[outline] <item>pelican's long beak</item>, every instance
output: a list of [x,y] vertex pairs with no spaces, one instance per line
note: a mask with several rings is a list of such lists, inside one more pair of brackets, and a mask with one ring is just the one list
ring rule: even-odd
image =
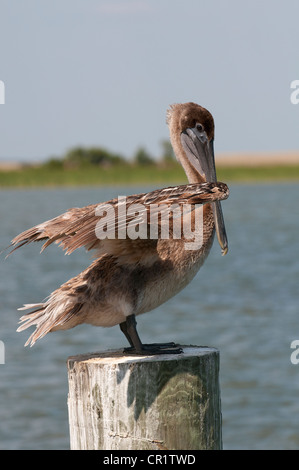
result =
[[[197,123],[197,126],[193,128],[187,128],[181,135],[181,141],[183,148],[190,163],[204,181],[209,182],[217,182],[213,144],[213,140],[209,141],[206,133],[201,125]],[[222,210],[220,201],[212,203],[217,238],[221,248],[222,255],[226,254],[228,250],[228,244]]]

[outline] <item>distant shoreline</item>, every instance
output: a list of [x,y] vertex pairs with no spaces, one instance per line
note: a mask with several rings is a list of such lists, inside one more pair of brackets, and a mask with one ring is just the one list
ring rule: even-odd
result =
[[245,166],[249,167],[268,166],[276,166],[295,165],[299,165],[299,151],[288,151],[284,152],[280,152],[240,153],[221,153],[218,155],[216,155],[216,162],[217,166],[221,166],[225,167],[232,166]]
[[[73,187],[91,186],[98,187],[102,186],[125,185],[129,186],[136,185],[154,185],[161,187],[171,186],[187,183],[186,176],[179,162],[173,161],[167,164],[158,162],[150,165],[143,165],[126,162],[110,165],[94,165],[90,164],[71,168],[64,168],[61,163],[59,167],[36,162],[30,164],[11,162],[0,162],[0,189],[8,188]],[[221,154],[216,156],[217,177],[218,181],[244,183],[299,182],[299,153],[293,152],[284,153],[262,154]]]
[[[299,151],[287,151],[283,152],[246,152],[242,153],[234,152],[225,152],[216,154],[216,165],[220,167],[237,167],[242,166],[251,167],[281,165],[281,166],[290,165],[299,165]],[[8,171],[19,170],[29,166],[35,167],[44,164],[44,162],[32,161],[11,161],[3,159],[0,163],[0,171]]]

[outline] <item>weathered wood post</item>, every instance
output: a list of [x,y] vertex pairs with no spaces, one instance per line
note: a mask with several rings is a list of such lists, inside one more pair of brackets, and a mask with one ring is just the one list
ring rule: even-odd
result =
[[217,349],[193,346],[183,346],[183,353],[175,355],[143,356],[127,356],[120,350],[69,357],[68,362],[69,390],[68,402],[71,450],[179,450],[222,449],[220,392],[219,385],[219,353]]

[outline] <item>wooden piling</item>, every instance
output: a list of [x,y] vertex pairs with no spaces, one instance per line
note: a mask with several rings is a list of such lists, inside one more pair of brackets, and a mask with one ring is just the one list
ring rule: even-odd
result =
[[69,394],[68,402],[71,450],[183,450],[222,449],[220,392],[219,385],[219,353],[217,349],[197,346],[183,346],[183,353],[175,355],[142,356],[125,356],[122,350],[117,350],[70,357],[68,361]]

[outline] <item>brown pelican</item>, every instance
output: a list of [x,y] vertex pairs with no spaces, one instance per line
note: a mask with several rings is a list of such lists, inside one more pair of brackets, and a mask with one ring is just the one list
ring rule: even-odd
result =
[[[175,204],[180,205],[189,204],[189,218],[194,227],[196,214],[201,213],[203,222],[202,243],[195,249],[187,250],[185,246],[188,237],[177,238],[173,234],[176,225],[182,225],[183,215],[177,218],[170,214],[170,237],[161,237],[163,217],[158,218],[158,236],[138,237],[120,236],[120,228],[127,227],[134,218],[132,214],[125,219],[121,214],[123,202],[116,198],[105,203],[91,205],[81,208],[73,208],[61,215],[23,232],[12,240],[13,250],[35,241],[44,241],[42,250],[54,242],[59,245],[69,254],[81,246],[94,251],[96,258],[89,267],[57,289],[42,303],[26,305],[19,310],[34,309],[20,318],[21,325],[17,331],[21,331],[31,326],[37,326],[25,345],[33,344],[49,332],[71,328],[82,323],[105,327],[119,325],[131,345],[126,351],[133,354],[177,353],[181,351],[174,343],[143,345],[137,333],[135,316],[152,310],[179,292],[190,282],[204,262],[212,246],[215,229],[223,254],[227,253],[228,245],[220,201],[228,197],[229,191],[225,183],[217,183],[213,149],[214,133],[214,121],[209,111],[192,102],[172,105],[167,113],[167,123],[169,127],[171,142],[177,158],[184,169],[190,184],[156,190],[148,193],[129,196],[125,202],[125,210],[137,203],[143,207],[142,222],[148,232],[151,228],[150,209],[155,205],[157,211],[161,206],[168,208]],[[109,223],[108,208],[114,208],[118,225],[115,237],[99,238],[96,233],[97,225],[105,216],[107,232]]]

